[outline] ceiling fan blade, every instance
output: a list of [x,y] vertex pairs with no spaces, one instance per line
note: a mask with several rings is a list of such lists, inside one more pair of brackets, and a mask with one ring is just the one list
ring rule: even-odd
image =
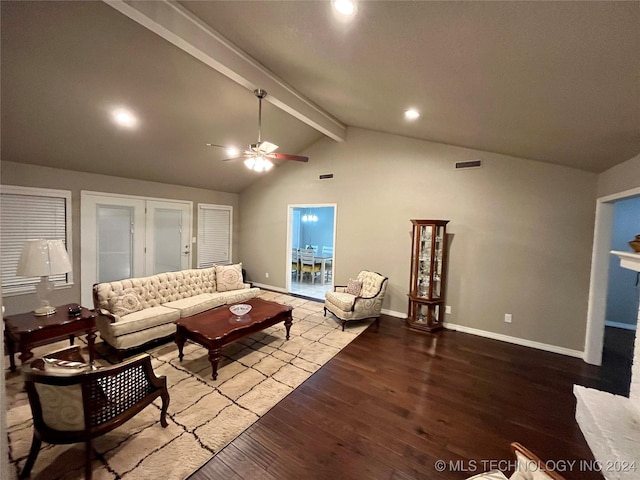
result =
[[206,146],[214,147],[227,148],[228,148],[227,146],[210,143],[207,143]]
[[308,162],[309,158],[305,156],[301,156],[281,153],[271,153],[268,157],[280,160],[290,160],[302,162]]
[[242,156],[236,157],[223,159],[222,161],[226,162],[229,161],[244,159],[248,158],[247,154]]

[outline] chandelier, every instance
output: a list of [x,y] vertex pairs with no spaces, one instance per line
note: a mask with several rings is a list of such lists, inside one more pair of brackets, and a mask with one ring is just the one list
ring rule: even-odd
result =
[[244,165],[251,170],[258,172],[265,172],[270,170],[274,166],[270,159],[260,156],[248,157],[244,162]]

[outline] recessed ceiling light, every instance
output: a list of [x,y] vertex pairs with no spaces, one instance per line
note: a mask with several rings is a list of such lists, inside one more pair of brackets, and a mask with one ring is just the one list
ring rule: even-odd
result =
[[420,113],[417,110],[413,109],[409,109],[404,112],[404,114],[406,119],[409,120],[415,120],[420,117]]
[[117,108],[112,111],[112,118],[114,122],[118,125],[122,127],[129,128],[134,128],[137,126],[138,122],[137,118],[133,114],[132,112],[126,109],[122,108]]
[[355,1],[351,0],[333,0],[332,4],[335,10],[339,13],[346,16],[351,16],[355,14],[357,9]]

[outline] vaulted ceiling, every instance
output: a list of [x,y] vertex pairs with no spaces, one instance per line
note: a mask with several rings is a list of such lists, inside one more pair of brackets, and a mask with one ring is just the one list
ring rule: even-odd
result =
[[[640,153],[640,2],[359,2],[357,15],[349,22],[337,19],[328,1],[304,2],[277,1],[87,2],[1,2],[1,160],[27,163],[239,193],[260,176],[237,162],[223,162],[225,150],[206,147],[206,143],[245,145],[257,141],[257,101],[251,90],[262,87],[270,93],[263,108],[263,138],[280,146],[279,151],[297,154],[325,136],[341,142],[347,125],[601,172]],[[130,108],[139,116],[139,128],[128,131],[111,124],[108,109],[120,105]],[[407,123],[401,113],[411,106],[421,111],[419,120]]]

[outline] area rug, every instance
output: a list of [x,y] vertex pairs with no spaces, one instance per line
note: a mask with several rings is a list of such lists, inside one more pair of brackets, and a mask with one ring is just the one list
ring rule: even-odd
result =
[[[149,406],[128,422],[109,433],[94,440],[96,455],[93,465],[93,479],[170,480],[184,480],[314,373],[368,327],[369,322],[357,323],[342,331],[333,316],[324,317],[320,303],[271,292],[262,292],[262,298],[294,306],[290,340],[285,340],[284,324],[279,324],[225,347],[216,380],[212,380],[207,350],[188,341],[184,348],[185,357],[180,363],[175,343],[168,343],[149,350],[156,375],[167,377],[170,397],[167,429],[160,426],[160,400]],[[16,478],[27,458],[32,436],[32,416],[20,374],[7,374],[7,418],[12,479]],[[31,474],[31,479],[48,480],[71,480],[84,478],[84,444],[54,445],[44,443]],[[69,345],[63,342],[38,349],[33,353],[40,354]]]

